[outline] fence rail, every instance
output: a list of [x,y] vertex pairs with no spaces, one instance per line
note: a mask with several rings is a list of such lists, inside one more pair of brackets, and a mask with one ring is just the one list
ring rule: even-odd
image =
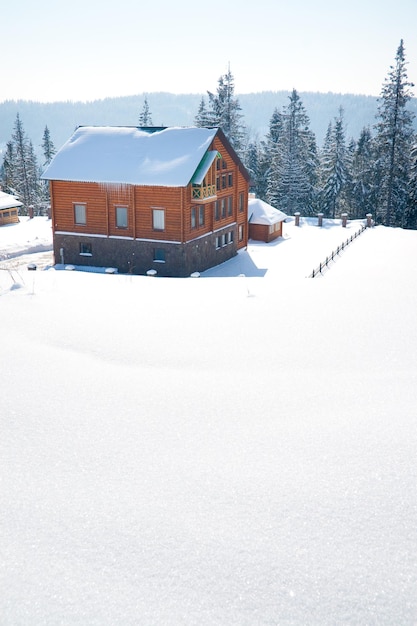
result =
[[367,224],[363,224],[359,230],[352,235],[336,248],[336,250],[332,251],[330,255],[322,262],[315,268],[309,276],[309,278],[313,278],[320,274],[321,275],[324,269],[329,267],[329,263],[334,262],[337,256],[347,247],[361,234],[362,234],[367,227]]

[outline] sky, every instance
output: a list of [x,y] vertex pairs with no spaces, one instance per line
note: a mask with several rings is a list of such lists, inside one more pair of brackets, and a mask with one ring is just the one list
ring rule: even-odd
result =
[[[325,220],[321,229],[313,218],[284,223],[284,237],[270,244],[252,242],[233,259],[194,278],[179,279],[40,269],[52,265],[50,219],[22,217],[19,224],[0,227],[0,249],[10,257],[0,262],[0,281],[1,372],[0,451],[0,624],[111,626],[255,625],[321,626],[372,624],[384,626],[417,624],[417,423],[417,325],[417,232],[380,226],[366,230],[352,242],[321,277],[305,278],[321,260],[356,231],[361,223]],[[27,271],[29,259],[38,263],[37,271]]]
[[64,100],[82,101],[162,91],[174,93],[204,93],[216,90],[219,77],[230,69],[234,77],[236,94],[264,91],[292,90],[363,94],[377,96],[395,56],[400,40],[404,40],[410,81],[417,83],[417,41],[415,35],[417,4],[415,0],[352,0],[345,2],[338,0],[258,0],[255,4],[234,0],[214,5],[192,0],[157,0],[140,3],[135,0],[75,0],[60,4],[53,0],[7,2],[2,9],[2,31],[8,33],[8,42],[4,41],[0,95],[0,101],[21,99],[48,102]]

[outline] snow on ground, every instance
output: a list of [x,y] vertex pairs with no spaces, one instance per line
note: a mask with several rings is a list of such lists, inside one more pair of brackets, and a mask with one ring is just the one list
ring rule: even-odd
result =
[[[306,278],[322,259],[359,228],[357,223],[326,222],[322,230],[306,219],[300,228],[284,223],[284,239],[271,245],[250,242],[247,251],[196,279],[169,279],[50,270],[31,272],[14,256],[14,272],[0,271],[0,320],[2,331],[0,486],[0,621],[1,625],[114,624],[213,626],[376,624],[412,624],[417,622],[417,469],[416,465],[417,347],[417,232],[379,227],[365,230],[318,279]],[[48,229],[46,217],[0,229],[0,250],[33,248],[35,225]]]

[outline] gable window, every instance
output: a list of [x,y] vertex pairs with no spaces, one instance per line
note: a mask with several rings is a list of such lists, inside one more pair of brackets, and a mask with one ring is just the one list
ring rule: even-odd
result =
[[165,228],[165,210],[163,209],[153,209],[153,228],[154,230],[163,231]]
[[116,227],[118,228],[122,228],[124,229],[128,227],[128,211],[127,207],[120,206],[116,206]]
[[81,242],[79,246],[79,250],[80,250],[79,254],[83,256],[92,256],[92,244],[90,243],[83,243]]
[[74,218],[75,224],[85,225],[86,223],[86,205],[84,204],[74,204]]
[[228,176],[228,186],[231,187],[233,186],[233,173],[229,173]]

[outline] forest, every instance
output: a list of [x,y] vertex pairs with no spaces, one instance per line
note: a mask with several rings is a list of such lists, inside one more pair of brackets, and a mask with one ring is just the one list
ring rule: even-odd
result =
[[8,101],[0,104],[0,183],[3,190],[19,197],[28,212],[29,207],[41,207],[48,203],[48,184],[40,178],[41,172],[78,125],[184,126],[189,125],[221,127],[251,175],[251,190],[261,198],[290,215],[297,211],[308,216],[321,212],[324,216],[335,217],[346,211],[351,219],[362,218],[371,212],[376,223],[407,228],[417,228],[417,146],[416,123],[417,103],[408,80],[403,42],[401,41],[378,98],[351,95],[286,92],[267,92],[236,96],[234,88],[234,77],[230,70],[219,78],[216,92],[207,91],[205,95],[179,95],[156,93],[84,103],[41,103]]

